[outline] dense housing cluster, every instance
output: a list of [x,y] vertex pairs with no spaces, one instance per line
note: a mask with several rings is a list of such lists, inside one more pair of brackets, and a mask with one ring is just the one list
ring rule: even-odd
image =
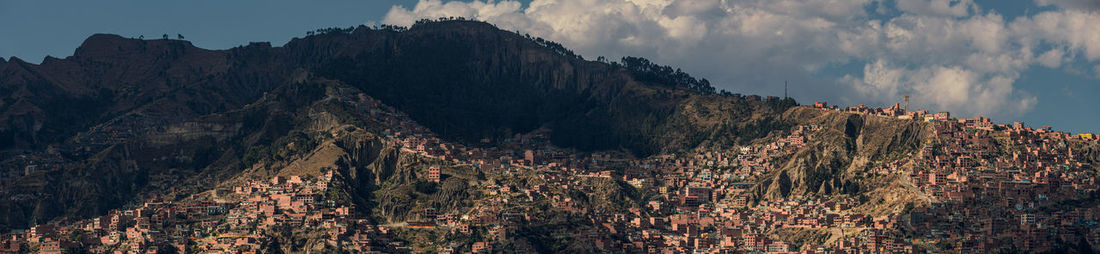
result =
[[[343,90],[338,99],[354,107],[360,115],[384,123],[377,128],[384,140],[431,164],[415,177],[420,181],[440,184],[454,177],[454,167],[468,167],[482,175],[469,207],[417,206],[402,222],[383,222],[332,191],[331,186],[340,176],[332,169],[319,169],[320,175],[294,175],[229,182],[197,195],[174,201],[154,197],[137,206],[112,211],[103,216],[75,221],[59,220],[3,236],[0,252],[60,253],[70,249],[85,249],[95,253],[169,251],[225,253],[260,253],[296,235],[314,239],[313,246],[362,252],[399,252],[482,253],[531,251],[537,248],[532,236],[589,244],[594,250],[663,253],[729,253],[733,252],[802,253],[901,253],[924,251],[1052,250],[1053,243],[1097,245],[1100,241],[1097,223],[1100,207],[1096,202],[1065,209],[1066,202],[1095,199],[1098,182],[1075,152],[1079,142],[1095,142],[1091,136],[1027,128],[1023,124],[999,125],[986,118],[954,119],[945,113],[907,112],[896,106],[885,109],[854,107],[842,110],[819,103],[814,108],[930,122],[934,138],[922,144],[918,152],[872,165],[871,175],[903,175],[929,204],[912,206],[899,214],[870,213],[856,208],[867,202],[853,195],[793,196],[782,199],[762,199],[752,191],[762,180],[785,176],[781,164],[795,152],[809,148],[823,127],[803,124],[766,142],[719,149],[635,158],[624,152],[584,152],[552,146],[544,129],[499,140],[482,140],[491,146],[470,146],[443,140],[402,113],[362,93]],[[802,238],[798,235],[824,236],[828,239]]]

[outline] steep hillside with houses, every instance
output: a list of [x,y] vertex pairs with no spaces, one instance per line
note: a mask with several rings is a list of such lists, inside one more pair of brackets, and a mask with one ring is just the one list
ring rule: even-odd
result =
[[1061,133],[1050,128],[1029,128],[1024,123],[998,124],[987,118],[952,118],[949,114],[890,107],[799,106],[793,100],[716,91],[709,82],[639,58],[587,61],[556,43],[502,30],[481,21],[447,20],[418,22],[410,28],[392,26],[322,29],[277,47],[261,42],[226,50],[203,50],[181,40],[138,40],[109,35],[93,35],[70,58],[49,58],[38,66],[15,59],[0,62],[0,233],[0,252],[240,252],[527,253],[686,252],[859,253],[951,252],[1088,252],[1100,249],[1100,144],[1094,135]]

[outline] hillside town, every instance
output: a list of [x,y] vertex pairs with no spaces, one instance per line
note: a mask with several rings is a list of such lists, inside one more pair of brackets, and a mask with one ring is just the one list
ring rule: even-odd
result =
[[19,234],[5,234],[0,253],[25,253],[35,250],[39,253],[66,253],[73,249],[82,249],[94,253],[154,253],[158,252],[201,253],[261,253],[260,243],[284,233],[300,233],[307,232],[321,235],[325,243],[339,247],[367,251],[392,250],[397,246],[386,245],[386,229],[373,226],[366,222],[353,206],[339,204],[328,198],[326,192],[333,173],[329,170],[325,175],[314,179],[304,179],[300,177],[275,177],[267,181],[250,181],[231,188],[218,188],[180,202],[152,199],[136,207],[112,211],[103,216],[61,224],[41,224]]
[[[924,144],[915,156],[907,159],[916,163],[909,173],[910,181],[932,200],[931,206],[911,210],[905,223],[926,234],[913,239],[914,243],[928,250],[940,251],[950,249],[965,252],[981,252],[993,250],[1027,250],[1035,252],[1051,251],[1055,243],[1072,243],[1085,246],[1100,246],[1100,203],[1095,202],[1099,185],[1094,165],[1085,164],[1081,160],[1080,142],[1098,142],[1094,133],[1073,134],[1054,131],[1048,125],[1038,129],[1026,127],[1025,123],[997,124],[985,117],[954,119],[946,112],[930,114],[925,111],[905,112],[896,105],[885,109],[873,109],[862,105],[845,109],[846,112],[902,119],[914,119],[929,122],[934,130],[934,141]],[[813,107],[825,110],[840,110],[836,107],[819,102]],[[880,173],[896,172],[899,162]],[[1065,207],[1069,203],[1084,203],[1078,207]]]
[[[332,169],[317,169],[318,175],[296,175],[232,181],[178,201],[157,197],[97,217],[78,220],[58,220],[3,235],[0,253],[65,253],[77,248],[96,253],[260,253],[298,239],[315,239],[305,244],[310,249],[351,250],[362,253],[422,252],[453,253],[532,252],[535,247],[522,234],[535,234],[531,222],[562,221],[571,228],[543,228],[537,235],[590,244],[593,252],[702,253],[906,253],[930,251],[988,252],[994,250],[1052,250],[1054,242],[1100,247],[1100,203],[1094,202],[1099,184],[1096,174],[1084,171],[1094,166],[1081,163],[1075,142],[1096,142],[1095,136],[1029,128],[1022,124],[1000,125],[987,118],[955,119],[946,113],[908,112],[896,105],[882,110],[862,106],[843,109],[817,102],[815,109],[926,122],[933,129],[934,142],[923,143],[915,153],[872,166],[868,173],[880,176],[901,175],[929,201],[927,205],[913,205],[900,214],[877,215],[859,207],[869,203],[855,195],[809,196],[767,199],[754,192],[760,180],[781,174],[785,159],[816,142],[823,126],[802,124],[766,142],[727,148],[636,158],[625,152],[584,152],[552,146],[544,129],[499,140],[483,140],[480,146],[450,142],[439,137],[404,114],[364,94],[341,89],[339,100],[356,108],[361,116],[383,123],[377,130],[386,141],[430,164],[416,181],[440,183],[455,177],[452,168],[467,167],[485,176],[476,186],[477,194],[469,207],[452,208],[427,206],[412,210],[403,222],[382,221],[330,188],[344,177]],[[608,188],[627,190],[633,197],[603,197]],[[1090,202],[1068,210],[1060,207],[1073,202]],[[429,241],[408,241],[427,233]]]

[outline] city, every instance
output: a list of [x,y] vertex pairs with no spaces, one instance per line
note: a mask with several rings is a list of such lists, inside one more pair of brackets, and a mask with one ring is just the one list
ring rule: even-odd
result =
[[[278,244],[279,235],[318,234],[325,241],[307,244],[362,252],[429,251],[444,253],[487,253],[505,251],[495,244],[516,232],[521,225],[549,219],[551,212],[531,209],[542,206],[596,226],[588,230],[559,236],[587,241],[603,251],[622,250],[657,253],[724,253],[734,251],[780,253],[905,253],[917,250],[939,251],[945,243],[962,252],[1003,248],[1050,249],[1053,241],[1070,242],[1085,240],[1095,247],[1100,241],[1100,203],[1069,210],[1056,209],[1059,203],[1085,199],[1099,188],[1095,174],[1084,174],[1074,152],[1075,143],[1097,141],[1088,134],[1072,135],[1047,128],[1031,129],[1018,122],[1010,125],[993,124],[988,118],[956,119],[918,112],[852,107],[841,113],[924,122],[933,127],[935,139],[922,144],[918,152],[873,164],[864,177],[903,177],[929,201],[928,206],[908,207],[903,213],[892,215],[861,209],[872,202],[851,195],[764,200],[749,193],[756,180],[776,169],[783,159],[812,143],[822,126],[801,126],[769,143],[742,146],[735,149],[683,154],[668,154],[639,159],[623,153],[583,153],[550,145],[542,132],[519,134],[488,150],[444,141],[399,112],[363,94],[342,89],[340,100],[359,109],[361,115],[385,122],[384,141],[398,145],[404,153],[414,154],[430,165],[416,175],[419,181],[438,183],[450,179],[449,169],[466,166],[487,178],[476,187],[480,193],[471,208],[450,210],[426,206],[413,211],[406,221],[375,224],[346,199],[328,190],[334,179],[341,178],[333,169],[313,169],[311,174],[234,181],[178,201],[151,198],[140,205],[91,219],[41,224],[21,233],[5,234],[1,252],[60,253],[68,248],[81,248],[97,253],[167,251],[214,253],[258,253],[263,245]],[[605,207],[580,205],[572,192],[600,192],[592,182],[627,183],[634,191],[647,193],[644,204]],[[397,241],[394,234],[415,234],[419,231],[448,236],[479,235],[475,237],[445,237],[432,239],[439,250],[424,243]],[[830,239],[797,239],[800,234],[826,236]],[[818,102],[813,110],[841,111]],[[534,176],[542,181],[505,181]],[[903,223],[917,232],[900,232]]]

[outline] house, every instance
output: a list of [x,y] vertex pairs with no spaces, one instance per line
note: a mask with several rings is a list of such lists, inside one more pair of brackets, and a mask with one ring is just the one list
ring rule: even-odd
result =
[[484,242],[476,242],[472,245],[471,250],[471,252],[476,253],[490,253],[492,252],[492,248],[490,242],[486,242],[482,241]]
[[769,253],[788,253],[790,248],[788,243],[782,242],[773,242],[775,243],[768,244],[766,250]]
[[39,254],[58,254],[62,253],[60,241],[55,239],[49,238],[44,238],[40,247],[39,248]]
[[15,239],[7,239],[9,240],[0,241],[0,253],[22,253],[21,245],[19,241]]

